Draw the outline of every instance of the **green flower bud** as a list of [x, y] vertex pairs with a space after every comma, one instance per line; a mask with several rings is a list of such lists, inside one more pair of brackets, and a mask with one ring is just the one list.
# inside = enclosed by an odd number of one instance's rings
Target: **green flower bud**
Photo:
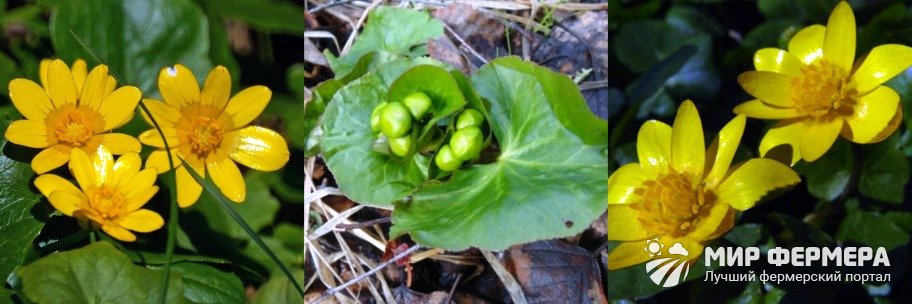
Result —
[[483, 135], [480, 129], [475, 126], [469, 126], [455, 132], [450, 139], [449, 144], [451, 148], [453, 156], [462, 161], [472, 160], [478, 158], [483, 145]]
[[437, 167], [444, 171], [450, 172], [454, 171], [460, 167], [462, 163], [462, 161], [454, 157], [451, 149], [449, 145], [443, 145], [437, 152], [435, 159], [435, 163]]
[[401, 157], [405, 157], [409, 152], [411, 150], [413, 141], [411, 136], [407, 135], [399, 138], [393, 138], [389, 139], [389, 146], [391, 151], [396, 155]]
[[482, 113], [474, 109], [470, 108], [463, 111], [458, 117], [456, 124], [456, 128], [457, 130], [472, 126], [481, 127], [484, 121], [484, 117]]
[[396, 102], [390, 102], [381, 110], [379, 115], [380, 119], [379, 123], [381, 132], [390, 138], [398, 138], [410, 133], [412, 126], [412, 118], [410, 115], [409, 111], [402, 103]]
[[373, 133], [379, 133], [380, 131], [380, 113], [383, 107], [387, 106], [387, 102], [382, 102], [376, 107], [374, 109], [371, 115], [370, 122], [371, 129]]
[[426, 114], [430, 108], [432, 104], [431, 99], [427, 95], [422, 92], [415, 92], [406, 96], [402, 101], [402, 102], [409, 110], [412, 115], [415, 119], [420, 119]]

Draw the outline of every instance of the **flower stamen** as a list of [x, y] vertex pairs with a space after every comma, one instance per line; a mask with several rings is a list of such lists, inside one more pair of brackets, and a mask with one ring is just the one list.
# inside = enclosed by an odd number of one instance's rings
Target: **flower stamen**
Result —
[[716, 202], [716, 195], [712, 192], [705, 189], [700, 185], [694, 187], [686, 175], [674, 172], [661, 175], [654, 180], [646, 181], [633, 192], [641, 198], [630, 206], [637, 211], [638, 220], [649, 231], [649, 235], [661, 235], [673, 237], [678, 237], [686, 235], [693, 231], [699, 222], [709, 215], [709, 211]]
[[824, 59], [820, 59], [800, 70], [801, 75], [793, 79], [791, 84], [795, 92], [792, 99], [799, 114], [803, 116], [810, 116], [821, 121], [827, 121], [837, 118], [851, 115], [857, 100], [853, 97], [857, 95], [855, 89], [848, 87], [849, 75], [841, 68]]

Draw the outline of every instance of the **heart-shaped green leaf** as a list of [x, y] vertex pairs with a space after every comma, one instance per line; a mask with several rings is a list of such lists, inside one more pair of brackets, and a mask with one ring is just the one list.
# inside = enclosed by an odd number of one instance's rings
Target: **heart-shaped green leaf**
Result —
[[[20, 268], [16, 272], [22, 280], [22, 288], [25, 298], [32, 302], [41, 303], [159, 303], [160, 271], [133, 265], [129, 257], [106, 242], [98, 242], [82, 248], [52, 254]], [[178, 273], [172, 273], [165, 302], [170, 303], [180, 303], [183, 288], [182, 281]]]
[[[40, 198], [38, 194], [31, 191], [30, 181], [34, 175], [28, 163], [11, 159], [7, 156], [22, 151], [13, 145], [9, 145], [4, 138], [0, 138], [0, 149], [2, 153], [0, 157], [0, 206], [0, 235], [4, 235], [0, 243], [0, 272], [0, 276], [7, 277], [23, 260], [32, 248], [32, 242], [44, 226], [44, 218], [36, 218], [36, 215], [49, 213], [51, 208], [47, 204], [36, 205]], [[46, 209], [39, 212], [34, 212], [36, 208]], [[4, 124], [3, 131], [5, 132], [6, 124]]]
[[183, 286], [183, 295], [186, 300], [192, 303], [246, 303], [247, 298], [245, 292], [243, 284], [238, 277], [231, 273], [222, 271], [207, 265], [187, 262], [183, 262], [172, 264], [171, 270], [181, 275]]
[[107, 64], [112, 72], [123, 78], [117, 81], [137, 86], [150, 97], [157, 90], [157, 75], [162, 68], [180, 63], [194, 71], [198, 79], [204, 78], [211, 66], [208, 56], [209, 48], [209, 24], [201, 9], [190, 0], [117, 0], [85, 1], [69, 0], [60, 2], [51, 18], [49, 26], [51, 39], [59, 57], [70, 63], [79, 58], [85, 59], [91, 64], [97, 64], [95, 57]]
[[590, 112], [578, 89], [570, 78], [514, 57], [496, 59], [480, 69], [471, 80], [481, 96], [491, 102], [490, 125], [502, 152], [494, 163], [471, 166], [456, 172], [448, 182], [429, 184], [419, 189], [408, 203], [397, 204], [393, 217], [392, 236], [409, 233], [419, 244], [456, 250], [473, 246], [498, 251], [514, 244], [577, 234], [607, 209], [607, 157], [606, 153], [607, 123]]

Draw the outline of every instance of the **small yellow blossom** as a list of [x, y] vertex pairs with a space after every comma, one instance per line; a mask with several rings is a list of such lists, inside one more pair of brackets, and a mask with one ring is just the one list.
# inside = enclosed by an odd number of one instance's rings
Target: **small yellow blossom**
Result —
[[78, 187], [62, 177], [52, 174], [41, 175], [35, 179], [34, 183], [41, 193], [46, 196], [53, 207], [65, 215], [78, 218], [81, 227], [99, 227], [110, 236], [121, 241], [132, 242], [137, 238], [130, 230], [145, 233], [155, 231], [163, 226], [163, 218], [152, 210], [141, 209], [159, 189], [154, 184], [157, 174], [156, 169], [148, 168], [141, 170], [142, 161], [137, 153], [129, 152], [118, 158], [115, 162], [111, 153], [102, 144], [91, 156], [79, 149], [72, 149], [69, 164], [70, 171], [78, 183]]
[[689, 252], [688, 259], [694, 259], [702, 253], [703, 243], [727, 232], [733, 225], [735, 210], [745, 210], [750, 208], [771, 191], [797, 184], [800, 180], [796, 173], [786, 166], [774, 160], [756, 158], [730, 166], [744, 129], [746, 118], [741, 114], [723, 127], [715, 141], [706, 150], [700, 118], [693, 103], [687, 99], [679, 108], [672, 127], [655, 120], [644, 122], [638, 133], [637, 145], [638, 163], [624, 165], [608, 178], [608, 239], [623, 242], [609, 254], [608, 269], [619, 269], [647, 261], [651, 256], [644, 249], [647, 240], [656, 239], [669, 246], [678, 242]]
[[[164, 101], [148, 100], [144, 102], [162, 129], [174, 159], [176, 171], [178, 204], [182, 207], [191, 206], [199, 197], [203, 188], [191, 176], [185, 166], [189, 165], [202, 176], [210, 178], [226, 197], [236, 202], [243, 202], [246, 195], [245, 183], [236, 162], [257, 170], [266, 171], [276, 170], [285, 165], [289, 158], [287, 143], [281, 135], [269, 129], [257, 126], [246, 126], [263, 111], [271, 97], [271, 92], [266, 86], [255, 86], [244, 89], [229, 99], [231, 91], [231, 78], [226, 68], [219, 66], [211, 70], [201, 91], [196, 79], [189, 69], [180, 64], [160, 70], [158, 85]], [[163, 140], [157, 129], [150, 129], [139, 136], [140, 142], [160, 149], [151, 153], [147, 161], [147, 166], [157, 168], [160, 173], [170, 170]], [[151, 121], [143, 114], [151, 126]]]
[[26, 119], [15, 121], [6, 129], [5, 137], [11, 142], [23, 146], [44, 149], [33, 158], [31, 168], [39, 174], [58, 168], [67, 162], [73, 148], [81, 149], [86, 153], [93, 153], [102, 143], [114, 154], [119, 155], [129, 152], [139, 152], [141, 145], [136, 139], [128, 135], [109, 131], [127, 123], [133, 116], [135, 108], [141, 96], [140, 90], [132, 86], [126, 86], [115, 89], [116, 81], [109, 75], [107, 66], [101, 64], [88, 73], [85, 62], [81, 60], [75, 61], [72, 71], [62, 60], [43, 60], [39, 70], [41, 86], [30, 80], [20, 78], [12, 80], [9, 84], [9, 93], [14, 106]]
[[788, 50], [767, 48], [757, 51], [754, 58], [755, 71], [748, 71], [739, 76], [738, 81], [745, 90], [757, 99], [742, 103], [733, 111], [756, 119], [781, 119], [762, 139], [759, 148], [761, 155], [765, 155], [775, 147], [785, 145], [791, 148], [791, 165], [799, 160], [814, 161], [828, 151], [840, 134], [852, 142], [865, 144], [881, 141], [893, 133], [901, 122], [903, 112], [898, 93], [882, 84], [912, 65], [912, 48], [895, 44], [880, 45], [872, 49], [862, 63], [855, 62], [856, 26], [852, 10], [846, 2], [840, 2], [833, 11], [826, 26], [816, 25], [805, 27], [789, 41]]

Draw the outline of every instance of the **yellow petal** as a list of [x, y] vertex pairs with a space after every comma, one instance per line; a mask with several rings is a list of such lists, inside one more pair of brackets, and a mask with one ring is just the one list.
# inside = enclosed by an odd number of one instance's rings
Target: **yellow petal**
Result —
[[[124, 179], [121, 179], [121, 183], [118, 185], [124, 195], [129, 198], [136, 196], [142, 192], [151, 191], [153, 195], [157, 190], [157, 187], [153, 186], [156, 180], [157, 174], [157, 170], [153, 168], [147, 168], [133, 175], [129, 176], [124, 176]], [[144, 200], [139, 204], [145, 204]], [[156, 188], [155, 190], [149, 190], [152, 188]]]
[[125, 228], [134, 231], [145, 233], [154, 231], [162, 227], [164, 223], [163, 218], [158, 214], [150, 210], [145, 209], [141, 209], [128, 214], [121, 218], [120, 225]]
[[772, 72], [760, 71], [747, 71], [738, 76], [738, 81], [747, 93], [769, 104], [780, 107], [791, 107], [795, 105], [792, 99], [792, 95], [791, 77], [785, 75]]
[[65, 104], [76, 104], [78, 95], [73, 75], [70, 70], [64, 62], [58, 59], [51, 62], [48, 69], [48, 94], [55, 105], [59, 107]]
[[879, 86], [895, 76], [909, 68], [912, 63], [912, 48], [902, 45], [892, 44], [878, 46], [872, 49], [858, 69], [854, 72], [851, 80], [857, 91], [863, 94], [875, 89]]
[[128, 212], [138, 210], [144, 205], [156, 194], [159, 189], [157, 186], [149, 186], [137, 191], [136, 191], [126, 198], [126, 203], [123, 210]]
[[130, 152], [140, 152], [141, 146], [138, 140], [130, 135], [119, 133], [108, 133], [102, 135], [102, 143], [112, 154], [121, 155]]
[[47, 129], [44, 124], [33, 120], [18, 120], [11, 123], [4, 134], [8, 141], [20, 145], [33, 148], [44, 148], [49, 146], [47, 134]]
[[613, 173], [608, 180], [608, 205], [619, 204], [630, 204], [637, 197], [634, 193], [635, 189], [641, 186], [642, 182], [648, 179], [640, 164], [633, 163], [624, 165]]
[[121, 126], [130, 121], [134, 114], [141, 96], [141, 92], [138, 88], [131, 86], [124, 86], [116, 90], [105, 98], [101, 105], [100, 113], [105, 123], [105, 130], [110, 130]]
[[10, 81], [8, 88], [11, 100], [18, 111], [26, 118], [30, 120], [40, 121], [44, 121], [49, 113], [55, 108], [48, 96], [45, 90], [32, 81], [26, 79], [18, 78]]
[[226, 157], [217, 162], [207, 162], [206, 167], [208, 175], [214, 183], [228, 199], [238, 203], [244, 202], [246, 195], [246, 186], [243, 177], [236, 164], [231, 159]]
[[87, 78], [87, 65], [85, 61], [81, 59], [77, 59], [73, 64], [71, 69], [78, 94], [82, 89]]
[[811, 162], [816, 160], [828, 151], [838, 137], [843, 126], [843, 119], [831, 119], [830, 121], [824, 122], [807, 122], [804, 131], [800, 136], [799, 143], [800, 154], [805, 161]]
[[226, 113], [230, 114], [235, 128], [240, 128], [245, 126], [255, 119], [265, 108], [271, 97], [271, 92], [266, 86], [254, 86], [243, 90], [230, 99], [225, 110]]
[[705, 161], [705, 144], [703, 136], [702, 124], [698, 112], [694, 105], [690, 100], [686, 100], [680, 105], [672, 128], [671, 159], [672, 166], [677, 172], [686, 174], [691, 176], [692, 182], [702, 180]]
[[289, 152], [287, 144], [282, 136], [275, 132], [266, 128], [255, 126], [251, 126], [236, 131], [227, 133], [223, 142], [231, 145], [230, 158], [250, 168], [262, 171], [272, 171], [277, 170], [286, 164], [289, 158]]
[[823, 56], [823, 44], [826, 31], [826, 27], [816, 24], [804, 28], [793, 36], [788, 45], [788, 51], [805, 64], [810, 64], [819, 58]]
[[733, 226], [735, 218], [735, 214], [734, 209], [730, 208], [725, 208], [729, 211], [725, 214], [721, 223], [717, 226], [716, 231], [709, 235], [706, 239], [709, 240], [715, 239], [727, 233]]
[[109, 75], [105, 83], [105, 91], [104, 96], [111, 94], [114, 90], [116, 86], [117, 82], [116, 81], [113, 77]]
[[[779, 122], [768, 131], [761, 140], [759, 147], [759, 154], [763, 157], [773, 157], [779, 159], [775, 156], [770, 153], [777, 150], [791, 153], [784, 158], [790, 159], [789, 164], [794, 165], [802, 157], [798, 148], [800, 135], [803, 134], [806, 127], [802, 120], [793, 119], [791, 120], [783, 120]], [[781, 146], [787, 147], [777, 148]]]
[[114, 238], [121, 241], [126, 242], [132, 242], [136, 240], [136, 236], [132, 233], [122, 227], [115, 225], [111, 224], [109, 225], [104, 225], [101, 227], [104, 232]]
[[633, 241], [644, 240], [650, 236], [647, 228], [642, 225], [638, 218], [636, 210], [627, 205], [613, 205], [608, 208], [607, 214], [608, 234], [608, 240], [629, 241]]
[[66, 163], [70, 159], [69, 151], [69, 147], [62, 145], [56, 145], [45, 149], [40, 152], [32, 159], [31, 164], [32, 170], [39, 174], [45, 173], [61, 166]]
[[[178, 205], [182, 208], [188, 207], [194, 204], [198, 199], [202, 191], [202, 186], [196, 182], [186, 169], [186, 166], [181, 166], [176, 169], [177, 187], [177, 193]], [[202, 172], [197, 172], [202, 176]]]
[[866, 95], [859, 98], [851, 116], [845, 117], [846, 122], [849, 128], [844, 128], [842, 134], [848, 139], [854, 142], [865, 144], [881, 140], [890, 135], [888, 134], [881, 135], [884, 130], [890, 127], [890, 123], [895, 115], [902, 112], [897, 110], [901, 108], [899, 95], [895, 91], [888, 87], [884, 86], [879, 86], [876, 90]]
[[[152, 152], [151, 152], [147, 159], [146, 166], [148, 168], [155, 168], [159, 175], [168, 171], [172, 168], [169, 164], [168, 157], [164, 150], [157, 150]], [[181, 160], [178, 158], [177, 149], [172, 149], [171, 152], [172, 158], [174, 165], [173, 167], [177, 167], [181, 164]]]
[[50, 59], [43, 59], [40, 61], [39, 68], [39, 79], [43, 88], [46, 89], [48, 88], [48, 77], [47, 77], [50, 64], [52, 60]]
[[[85, 152], [80, 149], [71, 149], [69, 167], [71, 172], [79, 185], [81, 189], [90, 189], [98, 185], [96, 182], [96, 169], [93, 161]], [[102, 167], [97, 169], [103, 169]]]
[[[176, 109], [163, 102], [151, 99], [144, 99], [142, 103], [146, 106], [153, 116], [155, 120], [161, 127], [168, 126], [172, 126], [179, 120], [181, 116], [180, 112]], [[145, 111], [141, 111], [143, 119], [151, 126], [155, 126], [152, 121], [146, 114]]]
[[854, 15], [849, 5], [844, 1], [837, 4], [830, 16], [827, 24], [823, 44], [823, 55], [825, 59], [840, 67], [846, 72], [851, 71], [855, 55], [856, 39], [856, 27]]
[[223, 110], [228, 103], [231, 91], [231, 78], [227, 69], [222, 66], [216, 66], [210, 73], [207, 78], [201, 93], [201, 103], [204, 104], [212, 105], [221, 110]]
[[647, 246], [645, 241], [636, 241], [632, 242], [624, 242], [613, 249], [608, 255], [608, 270], [615, 270], [624, 268], [639, 264], [647, 261], [651, 258], [647, 251], [643, 249]]
[[774, 160], [759, 158], [755, 158], [747, 161], [735, 170], [716, 190], [720, 202], [728, 204], [734, 208], [742, 211], [751, 208], [762, 198], [770, 192], [774, 190], [792, 186], [800, 182], [798, 175], [790, 168]]
[[709, 236], [715, 233], [726, 218], [729, 212], [730, 208], [729, 204], [723, 201], [713, 205], [708, 214], [697, 222], [695, 228], [688, 236], [689, 239], [697, 240], [701, 241], [705, 240], [709, 240]]
[[71, 193], [75, 195], [79, 195], [83, 192], [69, 181], [57, 175], [51, 174], [39, 175], [34, 181], [34, 185], [44, 197], [50, 197], [51, 193], [58, 191], [62, 191]]
[[191, 71], [183, 65], [177, 64], [176, 66], [164, 68], [160, 71], [158, 83], [160, 92], [165, 102], [172, 107], [177, 108], [181, 108], [186, 105], [196, 103], [200, 100], [200, 94], [199, 85], [195, 77]]
[[742, 137], [746, 121], [745, 115], [740, 115], [728, 123], [722, 128], [712, 146], [716, 150], [715, 153], [710, 152], [707, 155], [713, 159], [712, 166], [706, 178], [706, 182], [711, 188], [719, 184], [725, 177], [728, 172], [730, 165]]
[[126, 153], [121, 156], [114, 162], [111, 173], [108, 177], [105, 183], [109, 185], [119, 186], [124, 184], [129, 179], [138, 173], [142, 165], [142, 161], [137, 153], [131, 153]]
[[800, 76], [800, 70], [804, 65], [798, 58], [784, 50], [773, 48], [765, 48], [757, 51], [754, 56], [754, 65], [757, 71], [765, 71], [778, 73], [793, 76]]
[[108, 75], [108, 67], [105, 65], [100, 65], [92, 69], [93, 70], [87, 76], [83, 85], [77, 87], [81, 87], [79, 105], [85, 105], [96, 111], [101, 109], [102, 102], [106, 95], [106, 86]]
[[740, 104], [733, 109], [734, 113], [739, 114], [743, 114], [751, 118], [764, 119], [783, 119], [796, 117], [800, 116], [795, 108], [782, 108], [769, 105], [758, 99], [754, 99]]
[[110, 150], [105, 145], [99, 145], [93, 154], [89, 154], [94, 170], [94, 185], [101, 185], [110, 178], [111, 174], [113, 174], [114, 159]]
[[[160, 133], [156, 129], [152, 129], [144, 132], [140, 134], [138, 138], [140, 142], [147, 145], [158, 148], [165, 148], [164, 142]], [[176, 128], [168, 126], [161, 127], [161, 129], [165, 136], [165, 140], [167, 140], [168, 145], [172, 148], [180, 146], [180, 143], [178, 138]]]
[[59, 190], [50, 193], [48, 200], [53, 207], [63, 214], [71, 217], [75, 211], [80, 209], [84, 204], [85, 198], [82, 192], [74, 192]]
[[672, 128], [666, 124], [655, 120], [651, 120], [644, 123], [641, 127], [638, 133], [636, 147], [639, 162], [648, 176], [653, 178], [666, 171], [670, 168], [671, 156], [671, 140]]

